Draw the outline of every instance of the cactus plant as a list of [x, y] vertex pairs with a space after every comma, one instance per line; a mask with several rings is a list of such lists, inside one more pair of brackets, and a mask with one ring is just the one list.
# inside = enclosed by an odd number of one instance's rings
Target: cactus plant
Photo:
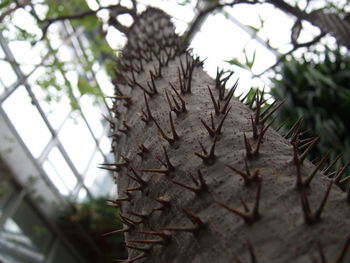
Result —
[[315, 165], [306, 159], [306, 154], [318, 141], [319, 137], [300, 140], [301, 131], [298, 123], [283, 137], [270, 128], [270, 118], [279, 106], [280, 102], [273, 103], [268, 109], [262, 110], [263, 94], [256, 92], [252, 101], [243, 103], [236, 98], [234, 93], [237, 83], [231, 88], [225, 86], [230, 76], [219, 70], [215, 81], [202, 70], [202, 62], [182, 47], [181, 38], [176, 35], [170, 17], [159, 9], [149, 8], [134, 21], [127, 35], [128, 41], [118, 61], [118, 67], [116, 71], [114, 104], [111, 109], [112, 147], [118, 162], [102, 164], [103, 168], [113, 171], [116, 175], [119, 197], [112, 202], [120, 208], [124, 227], [104, 235], [124, 233], [129, 255], [128, 259], [116, 261], [121, 262], [183, 263], [212, 262], [282, 263], [323, 262], [345, 263], [350, 261], [350, 256], [347, 252], [350, 242], [349, 192], [343, 192], [337, 185], [348, 182], [336, 180], [342, 175], [343, 169], [338, 170], [335, 179], [329, 179], [331, 166], [323, 167], [327, 155]]

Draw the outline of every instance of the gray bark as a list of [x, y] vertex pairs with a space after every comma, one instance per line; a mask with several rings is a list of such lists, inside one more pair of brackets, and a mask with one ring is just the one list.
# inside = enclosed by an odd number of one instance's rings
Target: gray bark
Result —
[[[182, 50], [179, 37], [175, 35], [169, 16], [159, 10], [150, 8], [138, 17], [128, 34], [128, 42], [117, 67], [116, 96], [112, 111], [115, 117], [111, 122], [114, 134], [113, 147], [118, 163], [105, 165], [116, 173], [119, 196], [115, 203], [120, 206], [125, 229], [126, 243], [129, 247], [129, 259], [122, 262], [182, 263], [271, 262], [280, 263], [293, 262], [350, 262], [350, 253], [346, 253], [349, 242], [350, 223], [349, 196], [344, 193], [310, 162], [303, 157], [304, 150], [297, 150], [304, 143], [298, 141], [299, 130], [295, 129], [285, 139], [269, 127], [266, 120], [268, 113], [258, 110], [261, 100], [259, 95], [255, 96], [255, 102], [250, 105], [244, 105], [229, 91], [225, 91], [225, 74], [219, 74], [215, 81], [203, 71], [201, 62]], [[316, 212], [325, 198], [328, 197], [321, 213]], [[308, 183], [308, 178], [314, 174], [314, 179]], [[323, 252], [328, 261], [322, 261]], [[213, 104], [210, 90], [215, 100]], [[186, 104], [184, 109], [181, 100]], [[211, 115], [214, 124], [212, 128]]]

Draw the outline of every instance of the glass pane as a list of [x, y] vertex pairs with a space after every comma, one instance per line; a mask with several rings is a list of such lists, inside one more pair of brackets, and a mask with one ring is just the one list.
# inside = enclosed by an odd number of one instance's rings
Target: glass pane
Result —
[[75, 58], [76, 60], [75, 56], [74, 51], [72, 47], [67, 45], [63, 45], [59, 47], [57, 51], [57, 57], [58, 57], [60, 61], [65, 62], [74, 62]]
[[77, 183], [77, 179], [70, 168], [59, 150], [55, 146], [51, 151], [48, 156], [48, 160], [44, 162], [43, 167], [45, 171], [51, 180], [60, 192], [62, 195], [67, 195], [73, 190]]
[[54, 148], [50, 153], [48, 157], [48, 158], [53, 165], [56, 169], [56, 170], [69, 190], [72, 191], [77, 183], [77, 179], [70, 168], [65, 160], [62, 155], [57, 148]]
[[88, 129], [79, 113], [75, 112], [78, 116], [73, 119], [73, 117], [66, 120], [58, 136], [62, 143], [64, 147], [78, 171], [78, 172], [82, 174], [87, 166], [92, 154], [95, 147], [95, 143]]
[[31, 102], [30, 98], [27, 92], [23, 86], [20, 86], [3, 104], [5, 111], [15, 127], [21, 137], [34, 157], [38, 157], [51, 138], [51, 134], [48, 129], [35, 106]]
[[[30, 204], [25, 201], [20, 204], [20, 205], [14, 215], [5, 222], [2, 232], [0, 232], [0, 254], [5, 256], [5, 262], [43, 262], [44, 256], [47, 252], [53, 240], [53, 233], [49, 229]], [[8, 260], [8, 258], [13, 259], [15, 260]]]
[[94, 99], [90, 96], [85, 95], [81, 97], [80, 101], [80, 105], [84, 114], [85, 117], [96, 138], [100, 137], [102, 133], [103, 129], [102, 122], [103, 118], [101, 112], [95, 104], [94, 106]]
[[53, 259], [52, 263], [63, 263], [61, 262], [68, 263], [76, 263], [80, 262], [80, 261], [76, 259], [68, 249], [67, 247], [62, 244], [60, 244], [57, 249], [55, 253], [56, 256], [53, 257]]
[[69, 195], [69, 192], [62, 180], [53, 166], [49, 161], [45, 161], [43, 164], [43, 168], [47, 175], [58, 190], [61, 194], [66, 196]]
[[32, 34], [37, 36], [41, 36], [42, 32], [42, 31], [38, 26], [36, 20], [27, 10], [23, 8], [18, 8], [15, 12], [13, 17], [12, 18], [11, 22], [22, 29], [26, 31], [27, 33]]
[[42, 87], [38, 85], [32, 85], [32, 89], [39, 102], [39, 103], [43, 110], [51, 125], [54, 129], [58, 129], [68, 115], [71, 108], [69, 101], [66, 95], [63, 91], [58, 91], [54, 86]]
[[35, 65], [40, 63], [40, 52], [42, 49], [42, 43], [35, 47], [32, 46], [31, 42], [36, 41], [41, 34], [41, 29], [37, 25], [35, 18], [26, 10], [24, 8], [20, 8], [15, 11], [11, 20], [11, 23], [16, 27], [14, 31], [14, 36], [12, 39], [18, 41], [11, 41], [9, 44], [10, 49], [11, 49], [16, 61], [20, 66], [23, 72], [26, 74], [33, 70], [34, 66]]
[[39, 56], [33, 52], [32, 51], [31, 45], [29, 42], [21, 41], [13, 41], [8, 44], [15, 58], [16, 62], [20, 67], [24, 74], [27, 74], [34, 69], [34, 65], [40, 63], [40, 56]]
[[82, 203], [88, 200], [87, 196], [87, 192], [85, 188], [81, 188], [79, 191], [77, 198], [77, 202]]
[[113, 185], [111, 173], [107, 171], [99, 168], [97, 166], [105, 161], [103, 157], [100, 153], [96, 153], [94, 157], [91, 162], [91, 164], [84, 180], [85, 184], [92, 194], [96, 197], [100, 196], [107, 195], [110, 190], [111, 186], [112, 185]]
[[112, 142], [111, 138], [106, 137], [108, 136], [103, 136], [101, 139], [100, 143], [100, 147], [103, 153], [105, 154], [109, 154], [111, 151], [111, 140]]
[[96, 79], [103, 93], [103, 94], [110, 95], [114, 94], [114, 86], [111, 82], [110, 77], [106, 74], [105, 70], [101, 69], [96, 73]]
[[0, 59], [0, 66], [1, 70], [0, 79], [0, 85], [4, 85], [5, 87], [6, 88], [10, 86], [12, 84], [17, 80], [17, 77], [10, 64]]
[[21, 137], [31, 152], [35, 157], [39, 157], [40, 154], [49, 141], [51, 137], [51, 135], [47, 127], [35, 106], [31, 102], [30, 98], [27, 92], [23, 86], [21, 86], [3, 103], [5, 111], [15, 127]]

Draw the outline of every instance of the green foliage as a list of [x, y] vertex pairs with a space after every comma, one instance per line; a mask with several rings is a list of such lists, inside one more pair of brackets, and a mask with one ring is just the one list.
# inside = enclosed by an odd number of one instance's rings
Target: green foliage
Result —
[[270, 93], [275, 97], [285, 99], [286, 100], [280, 111], [277, 121], [277, 126], [289, 117], [290, 120], [285, 129], [291, 128], [292, 123], [302, 116], [304, 118], [303, 125], [303, 129], [308, 130], [311, 136], [321, 135], [321, 139], [316, 148], [311, 154], [311, 158], [319, 157], [324, 154], [332, 152], [330, 159], [343, 152], [342, 163], [343, 164], [350, 159], [350, 137], [348, 132], [350, 128], [349, 115], [350, 117], [350, 55], [344, 55], [338, 50], [331, 50], [327, 48], [325, 52], [319, 53], [314, 51], [312, 59], [306, 59], [304, 56], [300, 61], [294, 58], [283, 61], [273, 81], [273, 86]]
[[94, 85], [89, 82], [89, 81], [84, 78], [80, 76], [79, 77], [77, 86], [81, 95], [85, 95], [86, 94], [98, 96], [102, 97], [103, 95], [101, 91], [98, 87], [97, 85]]
[[2, 9], [10, 5], [13, 1], [14, 0], [1, 0], [0, 3], [0, 9]]
[[[126, 256], [126, 252], [123, 246], [124, 238], [122, 233], [106, 237], [100, 236], [104, 233], [110, 232], [123, 227], [119, 215], [119, 210], [115, 208], [109, 207], [106, 204], [106, 199], [102, 197], [82, 203], [74, 204], [74, 211], [68, 211], [61, 216], [61, 227], [73, 243], [81, 251], [87, 250], [86, 237], [77, 229], [77, 225], [81, 226], [102, 252], [103, 258], [94, 259], [90, 258], [93, 262], [107, 263], [111, 262], [113, 257], [121, 258]], [[89, 251], [90, 254], [93, 251]]]
[[247, 54], [247, 50], [246, 47], [243, 51], [245, 60], [244, 63], [240, 62], [238, 58], [234, 58], [230, 60], [226, 60], [224, 61], [230, 64], [241, 68], [246, 70], [251, 71], [254, 65], [256, 56], [256, 49], [251, 56]]
[[51, 18], [65, 15], [70, 14], [75, 14], [84, 10], [89, 10], [89, 8], [85, 0], [64, 1], [50, 0], [45, 0], [47, 7], [48, 5], [48, 10], [46, 14], [46, 18]]
[[118, 210], [107, 206], [105, 198], [98, 198], [87, 202], [75, 205], [74, 213], [69, 214], [69, 220], [80, 223], [85, 229], [92, 233], [101, 234], [108, 230], [117, 228], [122, 226], [120, 219], [118, 215]]
[[[27, 41], [34, 47], [39, 41], [45, 45], [48, 51], [47, 55], [43, 55], [44, 60], [40, 64], [34, 65], [34, 67], [41, 66], [45, 67], [44, 73], [35, 80], [35, 84], [41, 87], [44, 93], [44, 100], [48, 102], [57, 101], [64, 97], [68, 97], [72, 110], [79, 110], [80, 108], [77, 96], [89, 95], [94, 97], [95, 102], [102, 101], [103, 95], [96, 81], [87, 80], [79, 76], [78, 85], [67, 80], [65, 74], [72, 69], [76, 69], [78, 65], [82, 67], [82, 71], [91, 72], [93, 64], [97, 62], [101, 65], [105, 64], [108, 65], [107, 72], [111, 74], [110, 66], [115, 55], [114, 51], [108, 44], [105, 38], [105, 34], [102, 30], [102, 24], [96, 15], [89, 15], [69, 20], [69, 22], [75, 29], [80, 28], [84, 36], [88, 39], [87, 43], [82, 43], [84, 47], [84, 54], [76, 58], [76, 61], [63, 61], [58, 54], [58, 49], [53, 49], [48, 38], [40, 39], [42, 35], [35, 34], [13, 23], [12, 18], [16, 12], [10, 12], [6, 17], [6, 23], [0, 26], [3, 30], [11, 32], [9, 41]], [[45, 0], [40, 4], [47, 8], [45, 13], [41, 14], [44, 17], [40, 21], [35, 13], [29, 10], [29, 6], [25, 9], [33, 17], [33, 21], [37, 23], [38, 28], [43, 28], [46, 24], [45, 19], [49, 20], [55, 18], [78, 14], [91, 11], [87, 5], [85, 0], [63, 1], [59, 0]], [[13, 0], [0, 0], [0, 9], [6, 11], [15, 6]], [[57, 73], [61, 73], [65, 79], [63, 84], [58, 84], [57, 77]], [[33, 2], [33, 7], [37, 4]]]
[[177, 2], [178, 4], [183, 6], [187, 5], [191, 3], [191, 0], [178, 0]]
[[36, 40], [37, 36], [34, 34], [30, 33], [25, 30], [21, 28], [16, 25], [14, 25], [17, 31], [16, 35], [15, 40], [24, 41], [28, 41], [33, 44]]

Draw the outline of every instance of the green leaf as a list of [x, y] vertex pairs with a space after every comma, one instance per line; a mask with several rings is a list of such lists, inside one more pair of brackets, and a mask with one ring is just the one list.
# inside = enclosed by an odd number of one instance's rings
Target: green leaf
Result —
[[191, 0], [180, 0], [182, 1], [177, 1], [179, 5], [183, 6], [187, 5], [191, 3]]
[[245, 25], [251, 29], [256, 33], [260, 31], [260, 28], [255, 27], [250, 25]]
[[264, 21], [260, 14], [258, 16], [260, 24], [260, 28], [263, 28], [265, 21], [265, 19]]
[[247, 67], [243, 64], [240, 62], [238, 61], [240, 60], [233, 58], [235, 59], [227, 60], [224, 61], [232, 65], [237, 66], [241, 68], [242, 68], [246, 69]]
[[28, 32], [25, 30], [15, 25], [13, 26], [15, 27], [17, 31], [16, 33], [15, 40], [24, 41], [32, 42], [33, 41], [36, 39], [36, 35]]
[[82, 26], [87, 30], [91, 30], [95, 29], [99, 27], [100, 23], [96, 16], [94, 15], [89, 15], [80, 19], [74, 20], [71, 21], [71, 22], [73, 26]]
[[252, 69], [253, 66], [255, 61], [256, 54], [256, 50], [254, 50], [253, 56], [251, 60], [249, 60], [246, 50], [244, 50], [245, 58], [247, 67], [250, 69]]
[[315, 69], [311, 67], [309, 67], [309, 72], [311, 75], [315, 80], [315, 81], [318, 80], [322, 82], [330, 87], [336, 88], [335, 87], [337, 86], [333, 81], [330, 76], [326, 76], [322, 74], [322, 73]]
[[0, 3], [0, 9], [4, 8], [11, 4], [13, 1], [14, 0], [1, 0]]
[[102, 94], [100, 90], [97, 86], [98, 85], [93, 85], [86, 80], [86, 79], [79, 76], [78, 83], [78, 88], [81, 95], [82, 96], [86, 94], [94, 95], [100, 97], [102, 97]]

